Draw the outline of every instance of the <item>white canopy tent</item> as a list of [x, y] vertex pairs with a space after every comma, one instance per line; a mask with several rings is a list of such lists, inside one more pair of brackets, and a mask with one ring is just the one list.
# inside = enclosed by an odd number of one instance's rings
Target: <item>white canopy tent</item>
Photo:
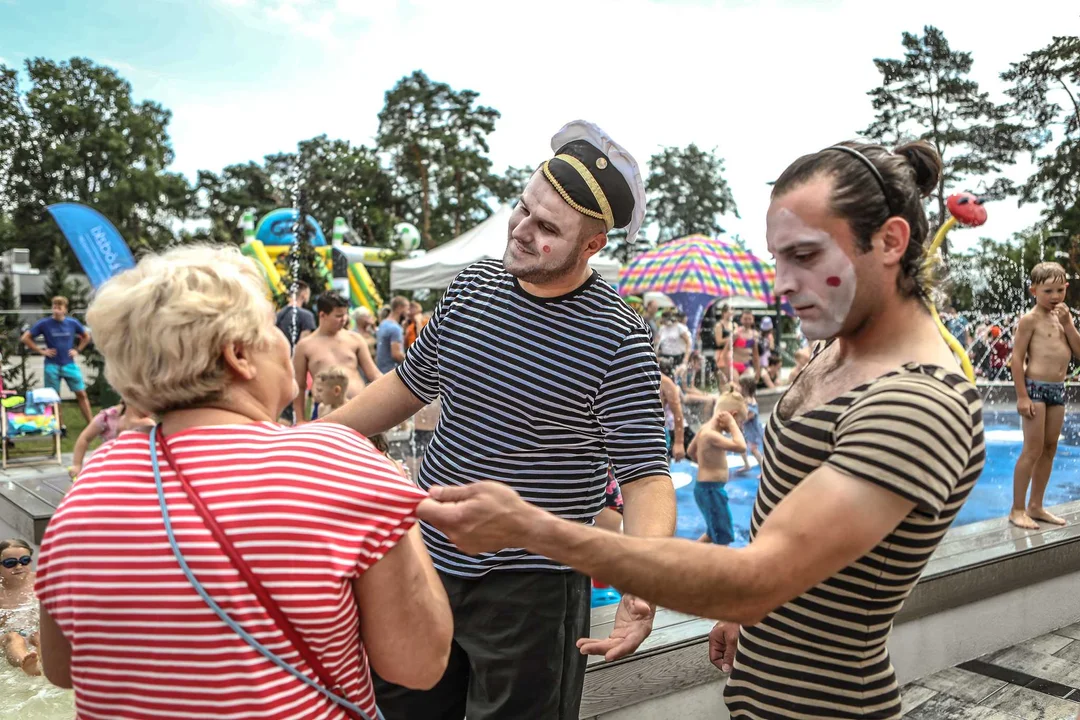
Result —
[[[460, 271], [472, 263], [488, 258], [501, 259], [506, 248], [508, 220], [512, 210], [510, 206], [502, 206], [491, 217], [458, 237], [419, 257], [391, 262], [390, 286], [394, 290], [409, 290], [446, 288]], [[590, 266], [597, 270], [609, 283], [617, 284], [621, 266], [617, 261], [609, 257], [596, 256], [590, 260]]]

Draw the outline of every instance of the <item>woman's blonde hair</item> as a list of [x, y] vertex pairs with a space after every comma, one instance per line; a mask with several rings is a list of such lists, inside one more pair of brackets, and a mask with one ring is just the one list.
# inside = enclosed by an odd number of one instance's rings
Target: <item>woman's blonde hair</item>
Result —
[[105, 375], [110, 384], [125, 400], [148, 413], [158, 415], [171, 410], [198, 406], [221, 398], [227, 389], [228, 377], [222, 348], [234, 344], [254, 349], [268, 341], [269, 318], [273, 308], [266, 295], [265, 281], [255, 264], [236, 248], [201, 245], [191, 245], [144, 257], [137, 266], [114, 277], [99, 289], [87, 312], [86, 319], [93, 332], [95, 342], [105, 358]]

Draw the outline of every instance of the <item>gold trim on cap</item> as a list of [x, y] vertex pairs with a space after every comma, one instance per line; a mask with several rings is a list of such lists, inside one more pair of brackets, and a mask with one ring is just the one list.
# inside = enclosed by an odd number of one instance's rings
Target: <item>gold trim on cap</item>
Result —
[[549, 167], [549, 161], [545, 161], [542, 166], [542, 170], [545, 176], [568, 205], [575, 210], [584, 215], [607, 222], [604, 216], [599, 212], [587, 208], [574, 201], [554, 176]]
[[577, 171], [592, 192], [602, 212], [602, 217], [608, 231], [614, 228], [614, 217], [609, 203], [603, 190], [587, 166], [575, 157], [565, 154], [560, 154], [555, 157], [565, 162]]

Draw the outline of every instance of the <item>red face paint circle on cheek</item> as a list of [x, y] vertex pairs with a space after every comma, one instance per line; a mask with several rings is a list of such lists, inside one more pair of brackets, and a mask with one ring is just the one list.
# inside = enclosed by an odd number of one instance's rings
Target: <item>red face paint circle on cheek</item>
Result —
[[542, 246], [543, 253], [550, 253], [551, 251], [551, 247], [547, 245]]
[[826, 279], [826, 284], [833, 288], [841, 286], [841, 279], [836, 276], [831, 276]]

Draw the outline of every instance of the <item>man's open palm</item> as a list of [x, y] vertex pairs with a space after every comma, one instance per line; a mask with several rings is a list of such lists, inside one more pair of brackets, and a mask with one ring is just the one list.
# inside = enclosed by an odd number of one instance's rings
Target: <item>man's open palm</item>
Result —
[[633, 595], [624, 594], [617, 610], [612, 631], [607, 639], [582, 638], [577, 641], [577, 646], [582, 653], [588, 655], [604, 655], [606, 660], [611, 661], [624, 657], [634, 652], [651, 633], [655, 612], [649, 604]]

